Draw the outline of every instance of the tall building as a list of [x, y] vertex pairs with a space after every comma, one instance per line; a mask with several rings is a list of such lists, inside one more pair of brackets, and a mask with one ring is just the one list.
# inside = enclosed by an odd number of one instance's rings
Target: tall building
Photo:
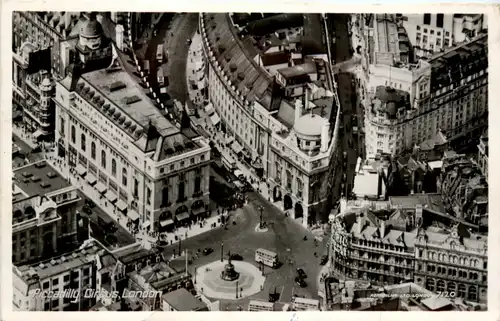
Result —
[[188, 129], [177, 127], [168, 120], [145, 94], [124, 68], [125, 60], [103, 33], [103, 27], [91, 14], [90, 19], [82, 26], [79, 38], [67, 46], [67, 52], [72, 64], [67, 76], [56, 84], [56, 138], [60, 156], [65, 157], [70, 166], [75, 168], [79, 175], [85, 178], [84, 183], [93, 186], [93, 199], [104, 198], [116, 206], [116, 210], [125, 213], [131, 222], [159, 231], [170, 228], [176, 224], [183, 224], [207, 214], [209, 202], [209, 178], [210, 148], [207, 142]]
[[473, 40], [437, 55], [426, 61], [420, 61], [415, 65], [382, 65], [370, 66], [370, 73], [368, 81], [365, 105], [365, 141], [367, 157], [373, 157], [380, 153], [399, 154], [406, 150], [411, 150], [415, 145], [423, 144], [441, 135], [451, 146], [460, 147], [479, 135], [487, 124], [487, 77], [488, 73], [487, 52], [487, 35], [480, 35]]
[[88, 238], [88, 226], [86, 220], [78, 214], [78, 203], [81, 199], [78, 194], [77, 188], [71, 185], [43, 160], [23, 167], [18, 168], [14, 171], [13, 184], [13, 190], [12, 245], [12, 262], [16, 265], [36, 261], [72, 250]]
[[453, 291], [457, 296], [467, 301], [486, 302], [487, 244], [487, 236], [475, 233], [477, 226], [446, 214], [444, 205], [440, 201], [441, 196], [436, 194], [417, 194], [406, 197], [392, 197], [386, 202], [367, 201], [350, 201], [345, 212], [332, 218], [332, 232], [330, 248], [331, 274], [337, 278], [361, 280], [380, 285], [413, 282], [432, 291]]
[[[285, 210], [290, 210], [292, 218], [301, 218], [304, 226], [327, 218], [335, 194], [339, 194], [334, 180], [339, 179], [341, 166], [338, 133], [340, 108], [336, 104], [329, 67], [323, 56], [323, 48], [317, 47], [317, 40], [311, 39], [306, 45], [308, 52], [300, 51], [294, 36], [299, 28], [304, 28], [304, 35], [310, 35], [312, 30], [318, 26], [316, 20], [311, 18], [305, 24], [303, 15], [275, 15], [265, 18], [246, 17], [255, 21], [246, 24], [240, 19], [242, 15], [204, 13], [200, 15], [200, 32], [202, 36], [204, 52], [208, 65], [209, 99], [220, 118], [221, 130], [234, 140], [231, 148], [252, 166], [269, 184], [272, 201]], [[273, 55], [279, 58], [288, 58], [288, 66], [281, 66], [285, 60], [267, 61], [271, 52], [279, 53], [286, 50], [292, 54]], [[264, 42], [264, 35], [269, 35]], [[232, 23], [237, 20], [238, 26]]]
[[443, 14], [428, 13], [424, 14], [405, 14], [402, 21], [410, 42], [415, 47], [415, 53], [417, 57], [430, 57], [433, 53], [437, 53], [462, 42], [471, 40], [477, 36], [482, 30], [487, 28], [486, 15], [482, 14]]

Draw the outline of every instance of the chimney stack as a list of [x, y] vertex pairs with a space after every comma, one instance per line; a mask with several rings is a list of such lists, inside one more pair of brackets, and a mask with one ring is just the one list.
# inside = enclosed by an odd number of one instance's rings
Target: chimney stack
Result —
[[331, 123], [327, 122], [323, 125], [321, 132], [321, 147], [320, 151], [322, 152], [326, 152], [328, 150], [330, 137], [329, 133], [330, 131], [330, 124]]
[[302, 103], [300, 99], [297, 99], [295, 103], [295, 122], [296, 124], [298, 120], [302, 115]]
[[310, 87], [306, 85], [305, 88], [305, 90], [304, 108], [307, 112], [310, 108], [311, 90], [310, 88], [309, 88]]
[[363, 213], [360, 213], [356, 214], [357, 232], [358, 235], [360, 235], [364, 227], [364, 224]]
[[116, 44], [119, 50], [122, 51], [123, 51], [124, 37], [124, 28], [122, 25], [118, 24], [117, 24], [115, 28], [116, 32]]
[[71, 19], [72, 13], [70, 12], [66, 12], [64, 17], [64, 21], [65, 29], [69, 29], [71, 26]]
[[384, 238], [385, 236], [385, 232], [386, 228], [385, 224], [385, 220], [381, 220], [380, 225], [380, 230], [381, 238]]

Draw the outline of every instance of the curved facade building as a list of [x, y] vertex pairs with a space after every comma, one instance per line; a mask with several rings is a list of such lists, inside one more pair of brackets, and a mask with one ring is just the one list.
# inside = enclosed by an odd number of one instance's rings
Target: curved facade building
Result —
[[[332, 90], [328, 63], [321, 58], [306, 55], [298, 62], [290, 60], [288, 64], [280, 62], [280, 66], [267, 70], [259, 65], [259, 57], [273, 50], [283, 50], [281, 46], [260, 46], [256, 38], [239, 32], [245, 28], [233, 24], [234, 15], [225, 13], [202, 13], [200, 17], [199, 29], [203, 40], [203, 48], [208, 67], [209, 98], [221, 120], [221, 128], [228, 136], [232, 136], [243, 149], [243, 155], [256, 170], [261, 166], [263, 175], [269, 185], [269, 200], [306, 226], [321, 221], [325, 221], [337, 194], [335, 181], [340, 175], [338, 128], [339, 113]], [[296, 47], [291, 45], [285, 49], [298, 54]]]

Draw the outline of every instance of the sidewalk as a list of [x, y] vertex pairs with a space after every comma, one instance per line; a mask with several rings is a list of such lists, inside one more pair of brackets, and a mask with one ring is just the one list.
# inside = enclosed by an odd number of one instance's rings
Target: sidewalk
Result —
[[186, 70], [187, 84], [189, 98], [193, 103], [197, 109], [203, 109], [205, 104], [205, 100], [201, 91], [203, 89], [198, 87], [197, 91], [191, 88], [191, 81], [197, 85], [201, 82], [205, 85], [205, 73], [203, 53], [202, 44], [202, 39], [200, 34], [196, 32], [192, 39], [192, 41], [188, 51], [187, 64]]
[[24, 132], [22, 128], [18, 127], [17, 126], [13, 124], [12, 127], [12, 132], [21, 139], [25, 143], [33, 149], [37, 147], [37, 145], [34, 140], [34, 139], [31, 134], [27, 133]]

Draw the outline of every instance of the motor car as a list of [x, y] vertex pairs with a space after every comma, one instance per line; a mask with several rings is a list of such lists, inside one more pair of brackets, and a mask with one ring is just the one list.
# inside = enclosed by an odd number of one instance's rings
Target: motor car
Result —
[[231, 255], [231, 260], [238, 261], [242, 261], [243, 259], [244, 258], [240, 255], [236, 253], [232, 254]]
[[301, 278], [300, 277], [296, 277], [295, 280], [296, 284], [301, 287], [303, 287], [301, 288], [307, 287], [307, 283]]
[[328, 257], [327, 255], [323, 255], [321, 258], [320, 263], [320, 265], [325, 265], [328, 261]]
[[299, 268], [297, 268], [297, 272], [299, 277], [303, 279], [307, 278], [307, 275], [303, 269]]
[[206, 256], [210, 254], [214, 251], [212, 248], [206, 248], [203, 250], [203, 254]]

